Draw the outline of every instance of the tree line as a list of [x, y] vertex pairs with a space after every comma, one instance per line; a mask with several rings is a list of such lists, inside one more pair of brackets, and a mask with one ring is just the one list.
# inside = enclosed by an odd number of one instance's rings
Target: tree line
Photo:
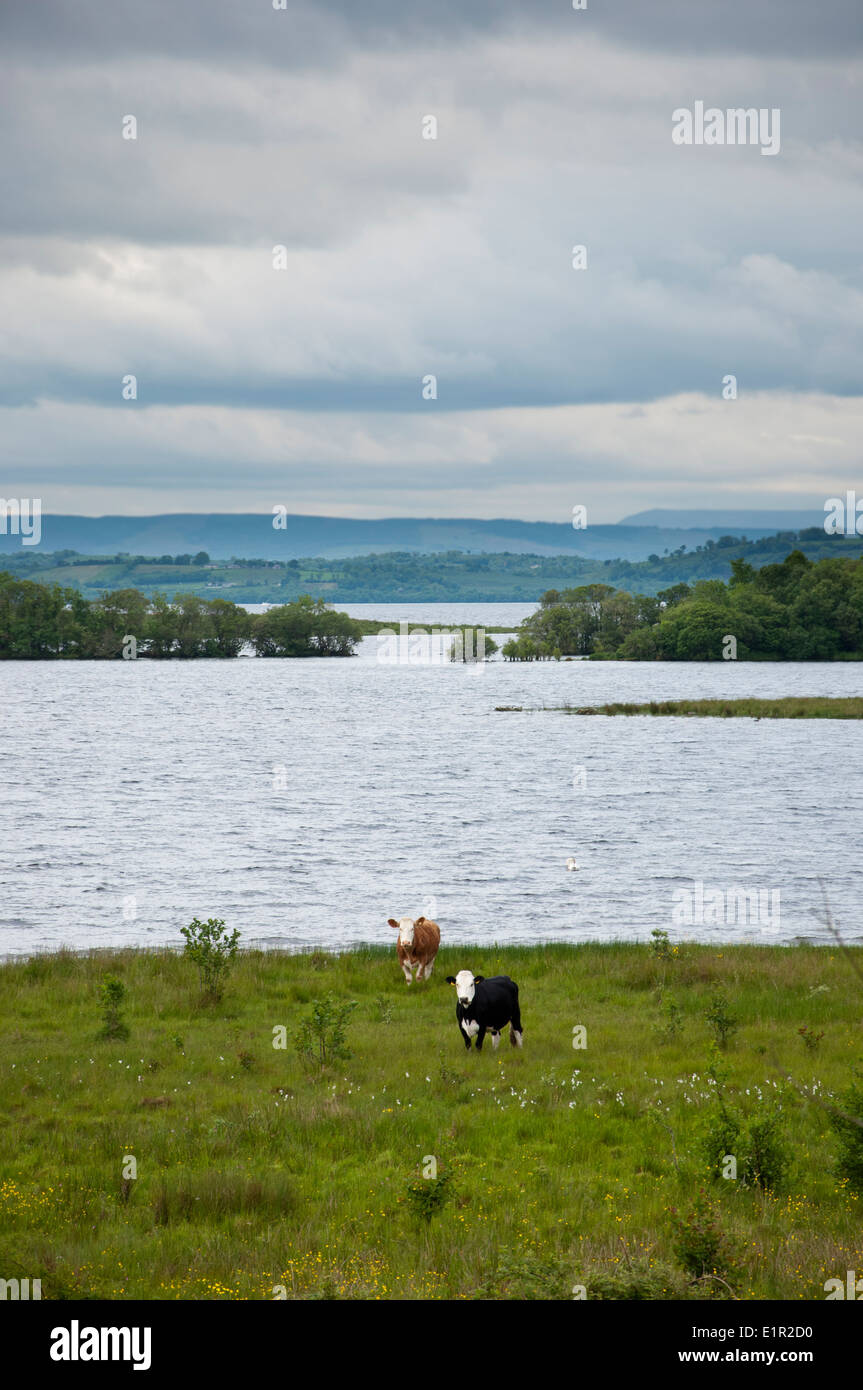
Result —
[[504, 659], [522, 661], [557, 659], [566, 656], [646, 660], [717, 660], [730, 653], [739, 659], [804, 661], [863, 658], [863, 559], [827, 558], [814, 562], [795, 549], [783, 561], [756, 569], [741, 557], [732, 561], [729, 582], [709, 578], [690, 585], [681, 582], [654, 595], [632, 594], [601, 583], [542, 594], [539, 610], [523, 622], [515, 638], [503, 645]]
[[5, 572], [0, 573], [0, 659], [114, 659], [140, 657], [155, 659], [236, 658], [248, 644], [261, 657], [350, 656], [363, 635], [360, 624], [307, 595], [258, 616], [225, 599], [204, 599], [194, 594], [177, 594], [172, 602], [159, 593], [149, 597], [134, 589], [117, 590], [88, 601], [78, 590], [17, 579]]

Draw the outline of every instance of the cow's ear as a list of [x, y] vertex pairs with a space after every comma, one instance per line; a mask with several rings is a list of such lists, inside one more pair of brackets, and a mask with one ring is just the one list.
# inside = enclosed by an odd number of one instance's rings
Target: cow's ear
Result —
[[426, 920], [425, 916], [421, 916], [415, 919], [415, 925], [422, 925]]
[[399, 924], [394, 918], [387, 919], [389, 927], [398, 928]]
[[456, 979], [452, 976], [445, 977], [447, 983], [454, 985], [456, 984]]
[[484, 981], [485, 977], [481, 975], [474, 975], [474, 985]]

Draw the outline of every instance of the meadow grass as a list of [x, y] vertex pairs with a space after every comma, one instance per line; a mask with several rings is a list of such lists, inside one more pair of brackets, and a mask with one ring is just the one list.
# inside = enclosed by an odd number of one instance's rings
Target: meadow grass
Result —
[[[824, 1299], [824, 1280], [863, 1270], [860, 1199], [836, 1175], [837, 1142], [822, 1104], [842, 1093], [862, 1055], [860, 983], [847, 954], [833, 947], [682, 944], [664, 960], [644, 944], [442, 948], [431, 981], [406, 987], [392, 947], [359, 948], [339, 955], [242, 952], [220, 1003], [200, 998], [195, 967], [171, 950], [49, 955], [0, 965], [0, 1277], [41, 1278], [43, 1298], [270, 1299], [282, 1288], [287, 1298], [571, 1298], [578, 1284], [592, 1297]], [[791, 1155], [790, 1172], [774, 1193], [711, 1177], [698, 1138], [717, 1107], [717, 1076], [728, 1103], [749, 1119], [775, 1112]], [[520, 986], [525, 1047], [466, 1052], [455, 1022], [454, 993], [443, 977], [465, 966], [485, 975], [508, 973]], [[325, 994], [359, 1003], [347, 1027], [351, 1056], [323, 1069], [304, 1063], [291, 1041], [300, 1021]], [[676, 1253], [675, 1212], [684, 1214], [703, 1188], [736, 1257], [695, 1281]], [[128, 1040], [101, 1039], [100, 986], [105, 974], [123, 980]], [[716, 988], [723, 990], [741, 1025], [725, 1052], [714, 1052], [706, 1013]], [[432, 1157], [446, 1182], [424, 1218], [415, 1194]], [[811, 1051], [799, 1028], [825, 1034]], [[575, 1027], [586, 1027], [586, 1048], [573, 1048]], [[277, 1027], [287, 1028], [287, 1048], [273, 1047]]]

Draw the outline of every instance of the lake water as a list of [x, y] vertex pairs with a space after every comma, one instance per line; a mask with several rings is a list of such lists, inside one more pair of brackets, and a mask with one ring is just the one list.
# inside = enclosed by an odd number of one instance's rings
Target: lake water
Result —
[[[846, 939], [861, 940], [859, 847], [863, 791], [863, 728], [856, 722], [577, 717], [556, 713], [497, 713], [495, 705], [543, 705], [706, 696], [863, 695], [863, 666], [852, 664], [489, 663], [477, 670], [435, 661], [421, 665], [381, 663], [377, 638], [367, 638], [357, 660], [0, 663], [0, 703], [4, 772], [0, 833], [0, 955], [47, 949], [181, 943], [178, 929], [194, 916], [224, 918], [246, 944], [333, 949], [364, 941], [394, 944], [388, 916], [432, 914], [447, 942], [644, 939], [658, 926], [677, 938], [723, 941], [827, 940], [820, 880]], [[443, 605], [353, 605], [367, 616], [513, 624], [533, 605]], [[730, 921], [675, 922], [676, 892], [698, 884], [724, 894]], [[767, 911], [755, 921], [732, 904], [734, 886], [761, 894]]]

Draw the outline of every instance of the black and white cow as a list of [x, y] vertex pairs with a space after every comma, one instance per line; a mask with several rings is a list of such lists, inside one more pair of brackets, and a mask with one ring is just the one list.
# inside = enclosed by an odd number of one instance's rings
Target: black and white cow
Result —
[[491, 1032], [493, 1049], [498, 1048], [501, 1029], [510, 1024], [510, 1044], [521, 1048], [523, 1035], [519, 1006], [518, 987], [508, 976], [498, 976], [487, 979], [480, 975], [475, 977], [469, 970], [462, 970], [455, 976], [446, 977], [448, 982], [457, 988], [456, 1017], [468, 1051], [475, 1036], [477, 1051], [481, 1051], [486, 1032]]

